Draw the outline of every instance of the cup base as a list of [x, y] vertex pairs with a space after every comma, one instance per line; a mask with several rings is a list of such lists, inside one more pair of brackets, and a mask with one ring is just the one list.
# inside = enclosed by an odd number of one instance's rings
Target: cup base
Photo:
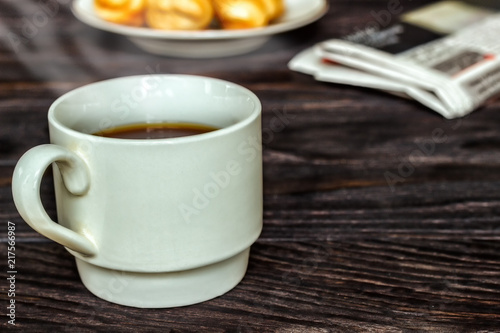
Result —
[[232, 257], [216, 263], [189, 270], [172, 272], [148, 273], [129, 272], [110, 269], [97, 266], [76, 258], [77, 267], [82, 281], [86, 288], [96, 296], [112, 303], [141, 308], [164, 308], [184, 306], [206, 301], [219, 296], [234, 288], [243, 278], [247, 268], [250, 248], [247, 249]]

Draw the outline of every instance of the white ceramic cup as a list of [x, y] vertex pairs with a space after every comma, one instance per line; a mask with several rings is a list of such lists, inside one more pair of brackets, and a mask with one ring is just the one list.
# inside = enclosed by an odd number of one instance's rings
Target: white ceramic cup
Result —
[[[111, 302], [130, 306], [151, 308], [182, 306], [200, 302], [222, 295], [240, 282], [246, 271], [250, 247], [258, 237], [262, 228], [261, 104], [253, 93], [239, 85], [216, 79], [185, 75], [146, 75], [113, 79], [91, 84], [72, 91], [57, 99], [49, 109], [48, 118], [51, 144], [34, 147], [22, 156], [15, 169], [12, 184], [14, 201], [22, 218], [39, 233], [65, 246], [75, 258], [82, 282], [95, 295]], [[178, 122], [207, 124], [221, 129], [212, 132], [170, 139], [119, 139], [90, 135], [107, 127], [144, 122]], [[58, 223], [52, 221], [43, 208], [40, 197], [40, 187], [43, 171], [53, 164]]]

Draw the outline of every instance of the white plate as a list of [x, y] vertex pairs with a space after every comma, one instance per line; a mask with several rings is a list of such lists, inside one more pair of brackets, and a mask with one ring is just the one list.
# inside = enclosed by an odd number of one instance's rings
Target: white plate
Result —
[[105, 21], [97, 16], [94, 10], [94, 0], [74, 0], [72, 8], [74, 15], [83, 22], [96, 28], [126, 36], [139, 47], [148, 52], [156, 54], [193, 58], [221, 57], [246, 53], [254, 50], [263, 45], [272, 35], [284, 32], [304, 26], [321, 18], [329, 10], [326, 0], [285, 0], [286, 11], [280, 19], [268, 26], [260, 28], [237, 30], [217, 30], [213, 29], [194, 31], [173, 31], [157, 30], [144, 27], [134, 27], [116, 24]]

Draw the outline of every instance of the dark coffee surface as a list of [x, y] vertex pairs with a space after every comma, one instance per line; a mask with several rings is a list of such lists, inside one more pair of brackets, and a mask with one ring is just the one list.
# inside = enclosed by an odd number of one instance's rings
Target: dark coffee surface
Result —
[[217, 130], [217, 128], [210, 126], [200, 124], [184, 123], [142, 123], [140, 124], [130, 124], [111, 128], [92, 134], [94, 135], [113, 138], [130, 139], [160, 139], [181, 137], [201, 134]]

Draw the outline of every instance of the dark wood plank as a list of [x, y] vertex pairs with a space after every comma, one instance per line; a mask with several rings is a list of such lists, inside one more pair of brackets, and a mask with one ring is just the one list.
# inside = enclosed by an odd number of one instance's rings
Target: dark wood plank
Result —
[[[108, 330], [127, 332], [159, 330], [192, 331], [291, 332], [335, 332], [367, 330], [382, 331], [396, 330], [413, 331], [467, 332], [498, 329], [500, 312], [499, 243], [494, 241], [471, 240], [445, 241], [401, 241], [379, 239], [365, 242], [271, 242], [259, 241], [253, 248], [247, 275], [240, 285], [225, 295], [205, 303], [182, 308], [145, 310], [120, 306], [103, 301], [90, 294], [80, 282], [72, 257], [59, 245], [27, 243], [17, 245], [18, 270], [16, 288], [17, 318], [18, 328], [24, 331], [37, 331], [41, 326], [47, 331], [70, 331], [89, 332], [105, 325]], [[1, 279], [5, 279], [5, 272], [0, 272]]]
[[[454, 238], [492, 240], [500, 238], [500, 227], [498, 221], [500, 214], [500, 182], [439, 182], [422, 185], [410, 185], [398, 186], [394, 192], [388, 187], [362, 187], [344, 188], [333, 191], [323, 191], [299, 195], [297, 194], [266, 195], [264, 203], [264, 229], [260, 238], [267, 241], [278, 240], [288, 241], [295, 240], [299, 241], [353, 239], [389, 238], [402, 239], [408, 238], [425, 240]], [[5, 186], [0, 187], [0, 202], [3, 208], [0, 214], [0, 225], [4, 226], [10, 221], [17, 223], [21, 241], [44, 238], [23, 222], [15, 210], [7, 177]], [[46, 210], [53, 219], [57, 220], [51, 177], [48, 174], [42, 188], [42, 197]]]

